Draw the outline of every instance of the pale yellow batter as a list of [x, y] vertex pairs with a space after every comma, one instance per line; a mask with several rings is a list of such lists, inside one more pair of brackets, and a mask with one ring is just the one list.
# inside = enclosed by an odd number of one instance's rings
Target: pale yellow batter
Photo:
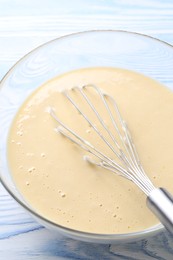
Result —
[[80, 115], [74, 115], [74, 110], [58, 90], [78, 85], [93, 83], [105, 90], [116, 99], [120, 110], [130, 129], [143, 166], [155, 186], [162, 186], [173, 192], [173, 165], [172, 161], [173, 147], [173, 140], [172, 136], [173, 130], [173, 93], [155, 81], [142, 75], [126, 70], [110, 68], [93, 68], [74, 71], [56, 78], [46, 83], [30, 96], [21, 108], [15, 118], [10, 131], [8, 147], [9, 165], [15, 182], [22, 195], [37, 212], [47, 218], [61, 225], [79, 230], [97, 233], [124, 233], [142, 230], [156, 224], [157, 220], [147, 208], [145, 195], [132, 183], [106, 170], [92, 166], [81, 158], [86, 153], [53, 130], [58, 125], [48, 113], [49, 107], [53, 107], [58, 115], [73, 128], [91, 139], [95, 139], [92, 131], [87, 124], [83, 122]]

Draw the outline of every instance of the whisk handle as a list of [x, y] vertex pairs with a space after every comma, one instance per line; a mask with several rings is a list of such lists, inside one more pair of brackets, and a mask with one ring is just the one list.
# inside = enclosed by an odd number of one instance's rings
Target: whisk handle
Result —
[[148, 207], [158, 218], [168, 231], [173, 234], [173, 197], [166, 189], [162, 188], [156, 188], [151, 192], [147, 198], [147, 205]]

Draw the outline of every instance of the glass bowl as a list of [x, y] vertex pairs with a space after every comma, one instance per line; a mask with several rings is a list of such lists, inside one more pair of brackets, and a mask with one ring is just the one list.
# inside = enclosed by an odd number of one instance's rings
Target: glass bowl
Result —
[[85, 241], [104, 243], [116, 243], [129, 242], [142, 239], [148, 236], [153, 236], [157, 233], [163, 230], [162, 225], [157, 225], [145, 230], [138, 232], [123, 234], [98, 234], [82, 232], [65, 227], [52, 222], [39, 214], [31, 208], [22, 197], [16, 188], [10, 174], [8, 169], [7, 150], [7, 142], [8, 132], [13, 118], [20, 106], [27, 97], [32, 92], [46, 81], [56, 76], [76, 69], [92, 67], [117, 67], [136, 71], [152, 78], [160, 82], [169, 88], [173, 89], [173, 47], [166, 43], [148, 36], [124, 31], [107, 31], [90, 31], [73, 34], [53, 40], [37, 48], [25, 56], [12, 67], [2, 80], [0, 84], [0, 141], [0, 178], [3, 185], [12, 197], [36, 219], [40, 223], [46, 227], [73, 238]]

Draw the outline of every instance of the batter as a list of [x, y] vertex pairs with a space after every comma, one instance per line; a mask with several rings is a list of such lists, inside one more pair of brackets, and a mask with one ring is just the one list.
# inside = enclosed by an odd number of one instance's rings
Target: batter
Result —
[[142, 165], [155, 186], [164, 187], [173, 193], [173, 168], [172, 164], [173, 142], [172, 134], [173, 130], [173, 93], [169, 90], [155, 81], [135, 72], [113, 68], [91, 68], [73, 71], [53, 79], [42, 86], [31, 95], [19, 110], [12, 124], [9, 136], [8, 149], [9, 166], [16, 185], [22, 195], [35, 211], [52, 221], [64, 226], [85, 232], [108, 234], [133, 232], [143, 230], [158, 223], [155, 217], [146, 206], [146, 197], [134, 184], [106, 170], [91, 165], [81, 158], [86, 153], [54, 130], [57, 124], [49, 114], [49, 108], [52, 107], [61, 119], [87, 138], [95, 139], [92, 131], [79, 114], [75, 114], [74, 110], [59, 91], [76, 85], [81, 86], [85, 84], [92, 83], [103, 89], [115, 98], [123, 117], [126, 121], [132, 134]]

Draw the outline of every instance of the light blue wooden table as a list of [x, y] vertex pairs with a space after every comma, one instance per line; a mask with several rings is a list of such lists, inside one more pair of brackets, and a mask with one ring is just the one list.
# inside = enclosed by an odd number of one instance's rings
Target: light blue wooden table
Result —
[[[28, 52], [37, 46], [45, 42], [63, 35], [75, 32], [94, 29], [116, 29], [132, 31], [147, 34], [156, 37], [173, 45], [173, 0], [138, 0], [76, 0], [28, 0], [24, 1], [20, 0], [0, 0], [0, 79], [16, 61]], [[119, 260], [123, 259], [134, 260], [173, 260], [173, 239], [166, 232], [153, 238], [123, 245], [106, 245], [90, 244], [73, 240], [53, 234], [38, 224], [14, 202], [0, 184], [0, 260], [34, 260], [75, 259], [90, 260], [115, 259]]]

